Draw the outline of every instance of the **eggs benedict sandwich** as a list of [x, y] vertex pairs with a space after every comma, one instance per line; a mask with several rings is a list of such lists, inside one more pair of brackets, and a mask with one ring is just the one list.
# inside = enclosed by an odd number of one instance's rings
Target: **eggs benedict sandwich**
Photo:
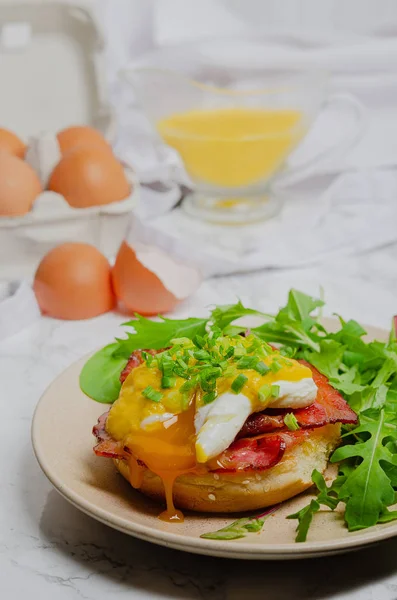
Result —
[[303, 360], [293, 360], [251, 333], [227, 335], [223, 332], [210, 329], [207, 333], [190, 338], [174, 338], [166, 349], [134, 351], [121, 375], [122, 387], [118, 398], [107, 413], [101, 416], [93, 431], [98, 441], [94, 449], [97, 455], [112, 458], [121, 474], [137, 489], [148, 496], [166, 502], [167, 510], [159, 516], [165, 520], [180, 521], [184, 517], [178, 509], [208, 512], [233, 512], [253, 510], [278, 503], [298, 494], [312, 485], [311, 475], [314, 469], [324, 473], [330, 455], [340, 441], [341, 424], [357, 423], [357, 416], [343, 398], [313, 366]]

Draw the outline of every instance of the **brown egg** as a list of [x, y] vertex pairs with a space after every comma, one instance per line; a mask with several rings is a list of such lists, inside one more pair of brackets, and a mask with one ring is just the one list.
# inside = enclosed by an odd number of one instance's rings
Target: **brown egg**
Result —
[[94, 247], [88, 244], [80, 243], [65, 243], [51, 250], [42, 260], [36, 272], [34, 280], [34, 290], [42, 313], [55, 318], [70, 320], [77, 320], [95, 317], [112, 309], [115, 304], [115, 297], [112, 289], [110, 265], [105, 257]]
[[4, 128], [0, 128], [0, 151], [3, 151], [22, 159], [25, 157], [27, 147], [21, 139], [17, 135], [10, 131]]
[[113, 155], [102, 149], [91, 147], [79, 147], [65, 155], [54, 169], [51, 175], [48, 188], [63, 195], [71, 207], [82, 208], [99, 205], [103, 205], [122, 200], [129, 196], [131, 188], [122, 166]]
[[[151, 249], [151, 255], [156, 264], [152, 271], [139, 260], [135, 251], [129, 244], [123, 242], [119, 250], [112, 272], [112, 278], [114, 290], [117, 297], [128, 311], [132, 313], [136, 312], [147, 316], [165, 313], [174, 309], [179, 302], [193, 293], [200, 283], [200, 276], [196, 269], [180, 265], [172, 261], [159, 250]], [[170, 291], [171, 286], [177, 294]], [[155, 274], [155, 270], [160, 274]]]
[[64, 129], [58, 133], [57, 138], [63, 155], [78, 147], [85, 146], [93, 146], [99, 148], [106, 149], [112, 152], [112, 149], [102, 134], [97, 130], [91, 127], [85, 126], [72, 126]]
[[0, 152], [0, 216], [22, 216], [30, 211], [35, 200], [42, 191], [42, 187], [38, 176], [32, 167], [19, 158], [11, 155], [4, 152]]

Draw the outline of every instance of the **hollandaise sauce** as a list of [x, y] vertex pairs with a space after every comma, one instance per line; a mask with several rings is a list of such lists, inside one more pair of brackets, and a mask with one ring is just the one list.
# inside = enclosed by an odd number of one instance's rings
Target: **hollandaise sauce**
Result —
[[252, 185], [266, 179], [283, 164], [288, 155], [307, 131], [303, 116], [298, 110], [286, 109], [223, 108], [195, 110], [172, 115], [158, 122], [157, 128], [164, 141], [178, 151], [191, 178], [196, 181], [223, 187], [232, 188]]
[[291, 359], [284, 357], [253, 335], [228, 337], [211, 332], [194, 340], [183, 338], [173, 341], [171, 348], [153, 356], [147, 355], [144, 363], [131, 371], [123, 385], [118, 399], [111, 408], [106, 424], [107, 432], [128, 449], [128, 461], [131, 485], [138, 490], [142, 485], [146, 468], [162, 479], [167, 508], [159, 518], [177, 523], [183, 520], [183, 514], [174, 507], [173, 490], [175, 480], [184, 474], [207, 472], [212, 461], [230, 446], [251, 413], [264, 410], [267, 406], [289, 407], [304, 407], [314, 401], [317, 391], [309, 368]]

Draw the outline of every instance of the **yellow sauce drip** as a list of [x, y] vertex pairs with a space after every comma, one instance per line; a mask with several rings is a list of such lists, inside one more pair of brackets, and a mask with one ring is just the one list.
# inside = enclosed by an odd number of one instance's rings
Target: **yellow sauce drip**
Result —
[[129, 477], [130, 483], [133, 488], [138, 489], [142, 486], [143, 476], [145, 468], [138, 464], [137, 460], [133, 455], [128, 459], [129, 473]]
[[166, 510], [161, 513], [158, 518], [164, 521], [169, 522], [178, 522], [180, 523], [184, 521], [184, 516], [182, 512], [176, 509], [174, 505], [173, 494], [173, 488], [175, 480], [180, 473], [176, 474], [172, 473], [163, 473], [159, 475], [162, 480], [164, 488], [166, 501]]

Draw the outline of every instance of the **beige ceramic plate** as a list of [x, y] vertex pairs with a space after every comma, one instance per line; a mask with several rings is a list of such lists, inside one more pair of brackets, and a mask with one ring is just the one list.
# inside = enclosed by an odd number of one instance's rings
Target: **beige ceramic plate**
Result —
[[[94, 442], [91, 432], [98, 416], [108, 408], [91, 400], [80, 391], [78, 381], [80, 371], [84, 363], [85, 358], [73, 365], [54, 381], [41, 398], [34, 416], [32, 430], [33, 447], [40, 465], [47, 477], [63, 496], [78, 508], [98, 520], [116, 529], [139, 538], [165, 546], [196, 553], [242, 559], [292, 559], [313, 557], [352, 550], [397, 535], [397, 524], [386, 524], [349, 534], [339, 512], [322, 511], [314, 517], [307, 542], [298, 544], [294, 543], [296, 521], [284, 518], [307, 504], [310, 494], [303, 494], [288, 502], [266, 520], [261, 533], [250, 533], [244, 539], [224, 541], [201, 539], [199, 535], [224, 527], [239, 516], [214, 516], [202, 514], [186, 514], [184, 524], [169, 524], [158, 520], [159, 506], [131, 488], [116, 471], [111, 460], [96, 457], [92, 450]], [[379, 339], [385, 338], [386, 332], [370, 328], [370, 335]]]

